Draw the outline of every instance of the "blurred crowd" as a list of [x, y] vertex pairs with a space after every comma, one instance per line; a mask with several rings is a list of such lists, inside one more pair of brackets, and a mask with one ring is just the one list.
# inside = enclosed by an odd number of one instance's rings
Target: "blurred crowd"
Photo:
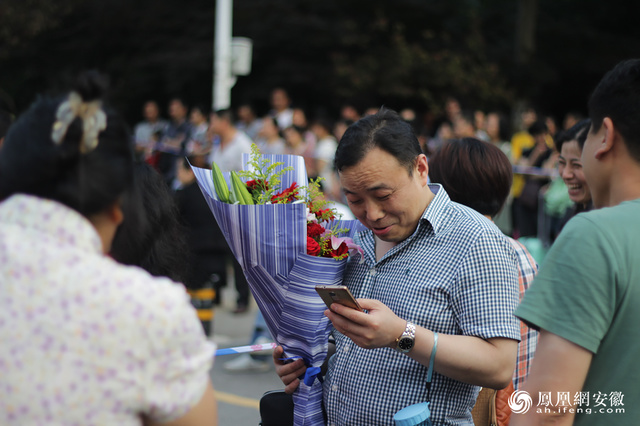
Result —
[[[338, 114], [318, 113], [311, 117], [305, 108], [297, 107], [284, 88], [274, 88], [270, 95], [270, 110], [260, 117], [251, 103], [242, 103], [229, 109], [212, 111], [197, 105], [189, 107], [179, 98], [172, 99], [167, 106], [168, 119], [161, 117], [161, 107], [153, 100], [147, 100], [142, 109], [144, 119], [135, 126], [135, 145], [139, 157], [155, 167], [174, 189], [181, 187], [176, 172], [177, 160], [187, 155], [194, 166], [209, 168], [215, 160], [224, 171], [241, 169], [241, 153], [249, 153], [251, 143], [255, 143], [263, 154], [291, 154], [304, 156], [309, 178], [321, 177], [326, 198], [342, 204], [346, 201], [340, 190], [337, 176], [333, 167], [333, 158], [337, 144], [347, 127], [361, 118], [376, 113], [380, 108], [374, 106], [360, 110], [352, 104], [343, 104]], [[538, 113], [534, 108], [526, 107], [511, 115], [498, 111], [465, 108], [456, 98], [448, 97], [443, 106], [441, 115], [406, 108], [399, 111], [400, 116], [412, 126], [425, 153], [429, 157], [450, 140], [473, 137], [499, 147], [508, 157], [515, 169], [511, 195], [495, 222], [504, 233], [515, 238], [526, 237], [536, 238], [546, 248], [552, 243], [567, 218], [568, 211], [576, 207], [558, 171], [561, 140], [567, 137], [567, 132], [584, 118], [579, 112], [569, 111], [559, 120], [555, 117]], [[579, 205], [588, 206], [588, 188], [582, 188], [584, 196]]]

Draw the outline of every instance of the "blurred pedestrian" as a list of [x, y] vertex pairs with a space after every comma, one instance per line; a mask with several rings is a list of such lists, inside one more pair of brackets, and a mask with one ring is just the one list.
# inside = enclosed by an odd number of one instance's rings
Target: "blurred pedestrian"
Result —
[[480, 110], [475, 110], [473, 114], [474, 120], [474, 127], [476, 130], [475, 137], [483, 141], [488, 142], [489, 140], [489, 136], [487, 132], [487, 116], [484, 111]]
[[456, 117], [452, 123], [453, 125], [453, 134], [455, 138], [476, 137], [477, 133], [474, 122], [474, 118], [473, 114], [469, 111], [460, 111], [456, 116]]
[[[230, 171], [237, 171], [242, 170], [242, 153], [251, 153], [251, 146], [252, 142], [247, 135], [236, 128], [234, 124], [235, 120], [232, 111], [228, 109], [213, 111], [210, 115], [210, 129], [213, 133], [215, 137], [212, 149], [208, 161], [209, 164], [215, 162], [223, 172]], [[238, 314], [247, 312], [250, 298], [250, 294], [249, 287], [241, 267], [229, 249], [228, 252], [228, 257], [234, 266], [234, 275], [235, 285], [237, 292], [237, 305], [234, 312]]]
[[496, 111], [489, 112], [486, 117], [486, 130], [488, 139], [487, 141], [498, 147], [512, 162], [511, 153], [511, 145], [508, 139], [509, 138], [508, 121], [505, 115]]
[[330, 200], [339, 200], [341, 195], [339, 181], [333, 165], [337, 142], [331, 132], [332, 124], [328, 119], [321, 117], [315, 120], [311, 126], [311, 130], [314, 134], [317, 140], [314, 153], [315, 161], [315, 167], [318, 177], [323, 178], [321, 186], [326, 198]]
[[253, 107], [250, 103], [245, 103], [238, 106], [236, 114], [237, 116], [237, 120], [235, 124], [237, 129], [245, 133], [251, 140], [255, 141], [262, 127], [263, 122], [257, 116]]
[[157, 170], [163, 175], [167, 184], [172, 185], [176, 175], [176, 168], [177, 160], [185, 155], [186, 146], [191, 136], [192, 126], [187, 117], [188, 108], [182, 99], [178, 98], [173, 98], [169, 104], [169, 111], [170, 121], [163, 131], [155, 148], [158, 156], [156, 166]]
[[342, 120], [354, 122], [360, 119], [361, 117], [360, 113], [358, 109], [354, 104], [346, 103], [341, 106], [340, 111], [340, 120]]
[[208, 131], [209, 125], [207, 118], [206, 110], [200, 105], [196, 105], [191, 108], [189, 115], [189, 121], [192, 127], [186, 149], [185, 154], [189, 156], [195, 155], [200, 156], [210, 151], [211, 147], [211, 141], [208, 136]]
[[267, 116], [262, 119], [262, 125], [260, 130], [256, 139], [256, 144], [262, 154], [271, 155], [284, 154], [286, 150], [286, 144], [282, 136], [282, 134], [274, 117]]
[[166, 120], [161, 119], [158, 105], [154, 100], [148, 100], [143, 107], [143, 114], [144, 120], [136, 125], [134, 131], [134, 137], [136, 153], [137, 157], [143, 160], [149, 157], [160, 137], [168, 124]]
[[547, 169], [549, 174], [555, 169], [555, 163], [549, 162], [554, 152], [547, 144], [548, 130], [545, 123], [541, 121], [537, 121], [527, 129], [534, 141], [533, 147], [524, 149], [517, 164], [521, 166], [539, 169], [540, 174], [533, 174], [521, 175], [525, 182], [520, 195], [514, 198], [512, 205], [514, 232], [519, 237], [538, 237], [538, 224], [540, 201], [540, 189], [551, 181], [543, 169]]
[[310, 143], [305, 137], [305, 129], [295, 126], [291, 126], [284, 129], [283, 134], [285, 139], [286, 145], [285, 153], [289, 155], [298, 155], [304, 158], [307, 174], [309, 178], [317, 178], [318, 173], [315, 156], [315, 143]]
[[291, 108], [291, 100], [287, 92], [284, 88], [278, 87], [272, 90], [270, 99], [272, 108], [269, 114], [274, 117], [278, 123], [279, 128], [282, 130], [292, 125], [293, 125], [293, 111]]
[[234, 126], [235, 119], [231, 110], [227, 109], [211, 112], [209, 126], [214, 138], [213, 146], [208, 158], [208, 163], [216, 162], [222, 171], [238, 171], [242, 169], [242, 153], [251, 153], [251, 148], [252, 140], [245, 134]]
[[346, 130], [353, 122], [353, 121], [342, 119], [335, 123], [332, 132], [337, 141], [339, 142]]

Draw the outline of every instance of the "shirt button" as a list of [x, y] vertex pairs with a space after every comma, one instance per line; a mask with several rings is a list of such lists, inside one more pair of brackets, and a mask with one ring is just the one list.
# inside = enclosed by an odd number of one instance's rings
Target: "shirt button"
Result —
[[350, 349], [350, 348], [349, 346], [345, 346], [345, 348], [343, 350], [344, 353], [348, 353]]
[[332, 391], [336, 391], [338, 390], [338, 386], [336, 385], [332, 385], [331, 389]]
[[369, 272], [371, 276], [376, 276], [377, 272], [375, 268], [371, 268]]

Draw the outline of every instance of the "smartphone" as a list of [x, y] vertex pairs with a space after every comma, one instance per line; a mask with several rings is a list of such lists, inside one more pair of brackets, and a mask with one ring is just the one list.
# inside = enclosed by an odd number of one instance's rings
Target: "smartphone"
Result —
[[328, 307], [333, 303], [339, 303], [345, 306], [364, 312], [364, 311], [360, 306], [347, 287], [342, 285], [316, 285], [315, 289]]

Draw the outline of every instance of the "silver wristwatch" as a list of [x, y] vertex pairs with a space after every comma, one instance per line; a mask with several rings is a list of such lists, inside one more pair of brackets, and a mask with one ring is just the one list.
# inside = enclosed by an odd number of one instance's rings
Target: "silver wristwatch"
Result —
[[414, 324], [408, 321], [407, 321], [405, 330], [401, 336], [396, 340], [396, 345], [395, 349], [400, 352], [405, 354], [410, 352], [413, 348], [415, 343], [415, 334], [416, 328]]

